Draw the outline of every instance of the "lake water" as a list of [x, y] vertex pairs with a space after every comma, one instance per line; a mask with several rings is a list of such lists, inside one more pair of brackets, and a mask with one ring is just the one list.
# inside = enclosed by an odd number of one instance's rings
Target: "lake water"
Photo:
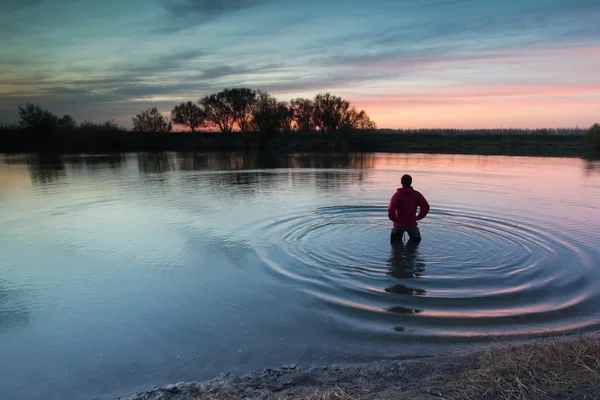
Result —
[[[0, 385], [3, 399], [103, 399], [182, 380], [204, 380], [226, 372], [238, 374], [291, 362], [304, 366], [431, 354], [492, 341], [599, 328], [600, 320], [600, 163], [576, 159], [431, 155], [306, 155], [180, 154], [171, 153], [75, 157], [0, 156]], [[405, 172], [413, 174], [415, 187], [431, 202], [431, 214], [419, 224], [424, 240], [416, 247], [391, 246], [387, 204]]]

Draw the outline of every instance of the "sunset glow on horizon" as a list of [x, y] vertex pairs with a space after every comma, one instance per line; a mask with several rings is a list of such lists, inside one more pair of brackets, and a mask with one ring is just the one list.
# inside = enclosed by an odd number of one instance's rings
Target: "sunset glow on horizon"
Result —
[[593, 0], [509, 0], [502, 2], [487, 0], [377, 0], [367, 3], [356, 0], [307, 0], [303, 2], [266, 0], [221, 0], [217, 2], [198, 0], [105, 1], [50, 0], [8, 1], [0, 14], [1, 45], [0, 50], [0, 122], [16, 122], [17, 106], [31, 100], [57, 114], [70, 114], [77, 120], [101, 121], [111, 119], [130, 127], [132, 115], [152, 105], [166, 113], [178, 102], [193, 100], [228, 87], [242, 86], [265, 90], [283, 101], [328, 92], [345, 98], [368, 113], [380, 128], [514, 128], [587, 127], [600, 120], [600, 2]]

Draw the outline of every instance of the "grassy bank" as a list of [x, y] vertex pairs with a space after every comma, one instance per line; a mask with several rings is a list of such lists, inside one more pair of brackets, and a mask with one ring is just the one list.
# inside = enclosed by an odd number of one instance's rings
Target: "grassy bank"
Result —
[[319, 400], [423, 399], [438, 398], [460, 400], [486, 399], [490, 400], [529, 399], [600, 399], [600, 342], [597, 334], [572, 338], [552, 338], [520, 345], [504, 345], [468, 353], [459, 353], [420, 359], [384, 362], [354, 366], [331, 366], [304, 371], [270, 370], [240, 378], [222, 377], [204, 384], [184, 383], [136, 395], [130, 398], [135, 400], [218, 400], [259, 399]]
[[581, 337], [577, 339], [562, 340], [554, 338], [531, 345], [507, 346], [496, 348], [484, 353], [476, 366], [466, 370], [459, 376], [457, 381], [447, 386], [448, 392], [453, 394], [453, 398], [468, 400], [486, 398], [509, 399], [524, 399], [543, 398], [548, 399], [586, 398], [591, 399], [600, 398], [600, 342], [597, 337]]
[[83, 131], [79, 129], [68, 131], [32, 133], [16, 129], [0, 131], [0, 152], [7, 153], [37, 152], [78, 153], [140, 152], [177, 151], [236, 151], [266, 149], [282, 152], [402, 152], [507, 155], [576, 156], [585, 156], [588, 148], [582, 134], [508, 134], [467, 133], [449, 134], [427, 133], [402, 133], [383, 131], [365, 132], [357, 131], [329, 134], [323, 134], [318, 132], [306, 133], [283, 133], [272, 135], [266, 135], [258, 133], [207, 133], [203, 132], [161, 133], [118, 131]]

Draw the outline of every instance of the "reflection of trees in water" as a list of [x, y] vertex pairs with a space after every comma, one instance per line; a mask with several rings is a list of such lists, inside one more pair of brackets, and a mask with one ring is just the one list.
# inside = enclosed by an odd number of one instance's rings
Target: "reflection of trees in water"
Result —
[[332, 172], [320, 171], [277, 173], [259, 172], [260, 171], [246, 172], [241, 170], [186, 177], [185, 179], [191, 179], [195, 181], [201, 180], [215, 187], [234, 186], [243, 186], [235, 190], [244, 189], [244, 194], [257, 193], [283, 186], [292, 185], [296, 187], [303, 187], [316, 188], [322, 191], [333, 191], [338, 190], [355, 182], [362, 180], [362, 172], [344, 172], [336, 171]]
[[14, 327], [21, 326], [29, 322], [29, 311], [19, 297], [20, 297], [21, 292], [17, 290], [9, 288], [8, 283], [4, 280], [0, 279], [0, 331], [8, 330]]
[[217, 153], [139, 153], [138, 158], [141, 173], [161, 173], [176, 170], [190, 171], [209, 170], [243, 170], [289, 168], [332, 169], [372, 169], [375, 164], [375, 156], [370, 154], [331, 154], [327, 153], [287, 155], [270, 152], [221, 152]]
[[181, 183], [191, 183], [219, 190], [231, 189], [231, 196], [246, 196], [275, 186], [277, 182], [274, 178], [274, 174], [258, 172], [243, 172], [244, 170], [259, 169], [255, 166], [262, 164], [256, 162], [258, 156], [254, 154], [254, 158], [248, 158], [248, 154], [240, 153], [146, 153], [138, 155], [139, 170], [145, 174], [161, 174], [172, 171], [213, 171], [212, 173], [200, 174], [186, 174], [177, 178]]
[[209, 166], [209, 158], [206, 154], [190, 153], [179, 153], [178, 155], [179, 163], [178, 163], [180, 170], [185, 171], [196, 171], [212, 169]]
[[309, 154], [305, 154], [291, 155], [289, 158], [289, 163], [288, 167], [293, 168], [331, 169], [343, 169], [347, 168], [356, 169], [372, 169], [375, 165], [376, 156], [372, 154], [354, 153], [346, 154], [342, 153], [338, 154], [324, 153], [313, 153]]
[[600, 160], [594, 159], [590, 160], [586, 160], [585, 165], [585, 173], [587, 176], [594, 175], [600, 175]]
[[326, 191], [337, 191], [355, 182], [363, 182], [365, 173], [362, 171], [350, 171], [346, 172], [340, 171], [321, 171], [315, 174], [315, 186]]
[[40, 154], [32, 156], [28, 159], [28, 165], [32, 183], [41, 185], [56, 182], [65, 178], [65, 165], [61, 156], [56, 154], [48, 154], [40, 153]]
[[332, 171], [322, 170], [318, 171], [304, 170], [291, 170], [286, 173], [279, 174], [281, 179], [296, 187], [313, 187], [325, 191], [336, 191], [346, 186], [348, 186], [356, 182], [361, 182], [364, 178], [366, 172], [360, 171]]
[[[257, 192], [274, 187], [281, 183], [314, 187], [324, 190], [336, 190], [354, 182], [364, 180], [364, 170], [373, 168], [375, 163], [375, 156], [364, 154], [327, 154], [285, 155], [269, 152], [223, 152], [221, 153], [139, 153], [138, 158], [139, 170], [145, 174], [160, 174], [172, 171], [232, 171], [229, 173], [217, 172], [210, 174], [196, 174], [182, 177], [183, 181], [200, 183], [205, 182], [215, 187], [234, 186], [245, 186], [244, 194], [251, 192]], [[239, 171], [276, 169], [289, 168], [291, 172], [278, 174], [255, 172], [233, 172]], [[318, 171], [292, 171], [300, 168], [321, 169]]]
[[237, 158], [238, 162], [232, 165], [232, 169], [267, 169], [286, 168], [288, 167], [287, 158], [285, 155], [278, 154], [270, 152], [259, 152], [257, 153], [250, 153], [242, 157], [242, 159]]
[[119, 154], [99, 155], [87, 155], [83, 156], [67, 157], [64, 159], [67, 165], [75, 170], [90, 172], [94, 173], [103, 171], [107, 169], [114, 170], [118, 170], [124, 167], [126, 163], [126, 156], [123, 154], [117, 153]]
[[138, 167], [140, 171], [145, 174], [160, 174], [175, 170], [175, 163], [171, 154], [167, 153], [139, 153], [137, 158], [138, 160]]
[[210, 174], [194, 177], [193, 179], [200, 179], [209, 184], [209, 187], [214, 188], [220, 191], [225, 191], [229, 197], [242, 197], [255, 196], [262, 192], [276, 188], [280, 182], [275, 174], [260, 172], [248, 172], [232, 171], [228, 172]]
[[34, 155], [30, 155], [26, 157], [5, 157], [3, 161], [9, 165], [27, 165], [32, 183], [42, 185], [57, 182], [63, 180], [66, 176], [66, 170], [71, 169], [77, 171], [94, 172], [100, 172], [107, 169], [117, 170], [123, 168], [126, 162], [126, 157], [122, 154], [118, 154], [94, 156], [63, 156], [58, 154], [46, 153], [41, 153]]
[[218, 170], [243, 170], [266, 169], [272, 169], [286, 167], [286, 157], [284, 156], [268, 152], [249, 152], [247, 153], [213, 153], [204, 155], [206, 168], [203, 169]]
[[213, 169], [232, 170], [293, 168], [328, 169], [340, 169], [344, 168], [359, 169], [366, 169], [373, 168], [375, 163], [375, 156], [363, 154], [340, 154], [320, 153], [288, 155], [270, 152], [249, 152], [247, 153], [226, 153], [212, 154], [208, 155], [208, 163]]
[[47, 154], [42, 153], [27, 158], [26, 162], [29, 168], [32, 183], [37, 184], [44, 184], [56, 182], [65, 178], [67, 168], [74, 171], [90, 173], [96, 173], [108, 170], [112, 170], [116, 171], [122, 169], [126, 163], [126, 156], [122, 154], [98, 155], [72, 156], [64, 156], [56, 154]]
[[303, 172], [302, 174], [297, 174], [290, 176], [293, 183], [300, 181], [304, 184], [309, 184], [326, 191], [335, 191], [355, 182], [362, 182], [369, 169], [373, 169], [375, 164], [375, 156], [371, 154], [324, 154], [293, 155], [289, 159], [291, 168], [319, 169], [320, 171]]
[[[408, 242], [396, 241], [392, 243], [391, 255], [388, 261], [388, 276], [402, 280], [404, 282], [395, 284], [385, 289], [385, 292], [396, 295], [409, 296], [426, 296], [426, 290], [409, 285], [403, 280], [413, 280], [422, 277], [425, 268], [425, 264], [418, 252], [418, 247], [419, 243], [409, 239]], [[400, 306], [395, 306], [388, 308], [389, 312], [400, 314], [419, 314], [423, 310]], [[404, 332], [404, 327], [396, 327], [395, 330], [399, 332]]]
[[221, 153], [144, 153], [138, 155], [139, 170], [144, 173], [162, 173], [179, 170], [183, 171], [222, 170], [236, 170], [269, 169], [285, 167], [287, 157], [270, 153], [231, 153], [223, 152]]
[[28, 165], [30, 162], [31, 156], [14, 155], [4, 154], [2, 159], [4, 164], [7, 165]]

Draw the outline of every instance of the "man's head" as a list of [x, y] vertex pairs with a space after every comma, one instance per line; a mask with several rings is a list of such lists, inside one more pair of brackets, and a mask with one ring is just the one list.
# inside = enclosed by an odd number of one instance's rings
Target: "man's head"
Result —
[[406, 174], [404, 175], [403, 175], [401, 179], [401, 183], [403, 187], [408, 187], [412, 185], [412, 178], [410, 175]]

